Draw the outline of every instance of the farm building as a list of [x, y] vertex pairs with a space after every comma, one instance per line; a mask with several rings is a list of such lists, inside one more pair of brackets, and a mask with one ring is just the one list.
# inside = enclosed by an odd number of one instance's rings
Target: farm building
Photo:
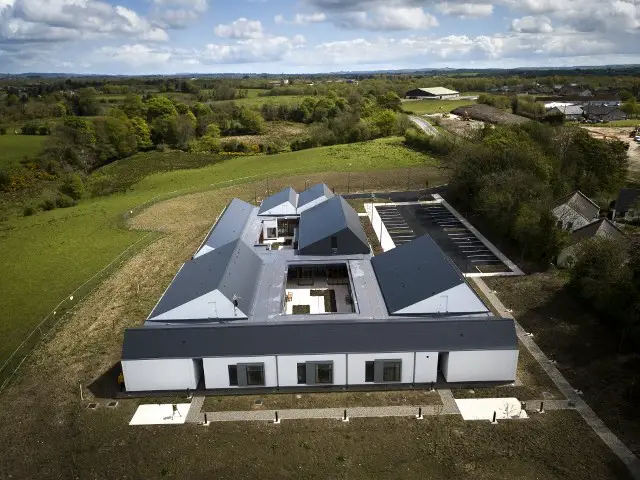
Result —
[[558, 267], [566, 267], [570, 266], [577, 253], [580, 249], [582, 242], [595, 238], [606, 238], [614, 240], [620, 238], [624, 235], [622, 231], [615, 226], [612, 222], [607, 219], [603, 218], [594, 221], [587, 225], [579, 228], [572, 232], [567, 246], [562, 250], [558, 256], [557, 263]]
[[546, 112], [546, 115], [562, 115], [566, 121], [579, 121], [584, 120], [584, 114], [583, 107], [578, 105], [558, 105], [551, 108]]
[[556, 218], [559, 227], [569, 231], [573, 231], [589, 224], [598, 218], [600, 210], [599, 206], [581, 192], [576, 191], [558, 200], [552, 212]]
[[459, 97], [459, 92], [442, 87], [433, 87], [431, 88], [419, 88], [408, 91], [405, 95], [406, 100], [407, 99], [454, 99]]
[[620, 189], [613, 211], [613, 220], [617, 219], [621, 219], [629, 221], [639, 219], [640, 217], [640, 189], [626, 188]]
[[[514, 382], [518, 356], [518, 343], [513, 319], [496, 318], [466, 282], [461, 274], [428, 235], [373, 257], [357, 213], [341, 196], [335, 196], [322, 184], [299, 194], [286, 190], [264, 200], [262, 209], [236, 199], [228, 205], [193, 258], [183, 265], [142, 326], [125, 330], [121, 363], [127, 392], [197, 390], [248, 392], [257, 389], [362, 388], [400, 384]], [[299, 204], [303, 197], [317, 199], [314, 206], [294, 215], [290, 209], [294, 198]], [[264, 222], [271, 222], [279, 241], [277, 247], [264, 234]], [[281, 215], [280, 205], [289, 210]]]

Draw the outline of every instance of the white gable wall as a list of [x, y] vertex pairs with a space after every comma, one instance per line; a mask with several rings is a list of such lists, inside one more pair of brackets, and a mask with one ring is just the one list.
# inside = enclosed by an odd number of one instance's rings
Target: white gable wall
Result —
[[480, 350], [478, 351], [453, 351], [448, 353], [448, 359], [442, 367], [445, 378], [448, 382], [500, 381], [515, 381], [518, 356], [518, 350]]
[[182, 390], [191, 389], [196, 389], [198, 384], [200, 374], [193, 359], [154, 359], [152, 360], [122, 360], [121, 364], [125, 380], [126, 391]]
[[[246, 363], [264, 363], [265, 385], [260, 387], [277, 387], [277, 373], [275, 356], [261, 356], [259, 357], [227, 357], [203, 358], [203, 364], [206, 390], [207, 389], [240, 388], [237, 386], [230, 386], [229, 379], [228, 366]], [[244, 388], [261, 388], [259, 387], [245, 386]]]
[[419, 314], [442, 313], [459, 313], [488, 312], [488, 308], [483, 303], [466, 283], [462, 283], [458, 285], [438, 294], [397, 311], [391, 313], [394, 314]]
[[311, 201], [297, 208], [297, 213], [299, 214], [306, 210], [307, 210], [327, 200], [326, 196], [322, 195], [324, 196], [322, 196]]
[[226, 297], [218, 290], [213, 291], [201, 296], [161, 314], [151, 318], [150, 320], [180, 320], [197, 319], [220, 318], [248, 318], [239, 308], [234, 308], [233, 302]]

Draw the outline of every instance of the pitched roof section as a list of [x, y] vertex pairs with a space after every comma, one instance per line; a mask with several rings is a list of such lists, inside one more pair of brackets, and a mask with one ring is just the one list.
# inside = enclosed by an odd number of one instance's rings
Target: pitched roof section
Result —
[[319, 251], [313, 246], [324, 241], [329, 242], [331, 236], [343, 236], [337, 253], [344, 254], [357, 254], [370, 253], [369, 245], [357, 212], [340, 196], [336, 196], [303, 212], [300, 217], [298, 241], [298, 250], [305, 255], [305, 249], [314, 249], [313, 254], [333, 254], [330, 247], [325, 248], [326, 251]]
[[579, 214], [589, 221], [599, 216], [600, 207], [580, 191], [576, 191], [562, 198], [556, 202], [556, 206], [558, 206], [566, 204]]
[[575, 230], [571, 234], [570, 241], [570, 245], [576, 244], [583, 240], [596, 237], [614, 239], [624, 236], [623, 232], [615, 226], [612, 222], [605, 218], [595, 221], [585, 226]]
[[133, 328], [125, 331], [122, 359], [127, 360], [163, 358], [199, 358], [219, 356], [246, 356], [377, 352], [394, 351], [441, 351], [445, 352], [461, 350], [512, 350], [517, 348], [517, 338], [513, 319], [485, 317], [481, 318], [447, 319], [428, 321], [421, 319], [401, 319], [392, 321], [366, 322], [320, 322], [234, 325], [230, 324], [184, 327]]
[[241, 200], [234, 198], [226, 208], [214, 226], [198, 251], [193, 257], [196, 258], [215, 249], [239, 239], [255, 207]]
[[311, 186], [299, 194], [297, 208], [298, 206], [298, 214], [300, 214], [304, 211], [312, 207], [333, 197], [334, 197], [334, 194], [326, 184], [322, 183]]
[[640, 189], [624, 188], [620, 190], [615, 206], [615, 210], [618, 212], [625, 212], [629, 210], [629, 209], [633, 209], [640, 200]]
[[288, 187], [265, 199], [262, 203], [259, 210], [258, 215], [296, 215], [297, 212], [298, 196], [297, 192], [290, 187]]
[[485, 313], [489, 310], [466, 283], [463, 276], [444, 254], [430, 236], [424, 235], [375, 257], [371, 261], [390, 315], [416, 315]]
[[[184, 264], [150, 315], [148, 321], [172, 321], [246, 318], [252, 307], [262, 265], [260, 257], [248, 246], [241, 241], [237, 240], [200, 256]], [[233, 304], [237, 299], [237, 307]]]
[[452, 90], [442, 87], [431, 87], [429, 88], [419, 88], [418, 90], [428, 93], [432, 95], [451, 95], [460, 93], [458, 91]]

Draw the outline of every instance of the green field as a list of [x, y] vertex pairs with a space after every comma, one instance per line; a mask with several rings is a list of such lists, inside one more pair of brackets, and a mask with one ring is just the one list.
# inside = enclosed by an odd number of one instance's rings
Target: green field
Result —
[[640, 119], [629, 119], [625, 120], [612, 121], [607, 123], [599, 124], [586, 124], [590, 127], [600, 127], [604, 128], [611, 127], [631, 127], [640, 126]]
[[420, 114], [429, 113], [427, 114], [436, 113], [447, 113], [456, 108], [461, 106], [474, 104], [477, 102], [470, 100], [413, 100], [409, 101], [406, 101], [402, 103], [403, 110]]
[[[214, 156], [206, 157], [217, 163], [203, 168], [166, 172], [147, 176], [124, 193], [84, 201], [74, 208], [43, 212], [31, 217], [13, 218], [4, 223], [0, 232], [0, 262], [3, 266], [3, 280], [0, 284], [0, 309], [3, 313], [0, 328], [0, 337], [4, 339], [0, 347], [0, 359], [5, 358], [58, 302], [107, 264], [132, 243], [144, 236], [145, 232], [121, 229], [121, 215], [137, 205], [150, 200], [155, 196], [186, 189], [193, 191], [224, 186], [221, 182], [237, 179], [241, 182], [254, 181], [268, 175], [275, 177], [316, 172], [365, 171], [424, 165], [427, 157], [405, 148], [400, 138], [386, 138], [370, 142], [325, 147], [276, 155], [239, 157], [221, 162]], [[116, 162], [96, 172], [93, 177], [99, 176], [102, 182], [126, 182], [127, 177], [149, 173], [148, 165], [154, 163], [169, 163], [176, 156], [181, 159], [190, 154], [150, 152]], [[182, 169], [190, 163], [184, 162]]]
[[0, 168], [10, 168], [18, 165], [20, 161], [27, 157], [32, 158], [39, 154], [47, 137], [46, 136], [14, 135], [12, 129], [11, 134], [4, 135], [0, 135]]
[[[259, 107], [266, 103], [282, 104], [293, 105], [301, 103], [306, 98], [310, 95], [284, 95], [282, 96], [250, 96], [246, 98], [235, 100], [232, 101], [239, 105], [243, 105], [249, 107]], [[212, 105], [214, 105], [219, 102], [212, 102]]]

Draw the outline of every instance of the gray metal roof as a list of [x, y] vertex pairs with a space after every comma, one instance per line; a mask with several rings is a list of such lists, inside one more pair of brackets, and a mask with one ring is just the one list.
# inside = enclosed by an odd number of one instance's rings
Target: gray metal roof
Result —
[[615, 210], [618, 212], [625, 212], [634, 207], [640, 200], [640, 189], [624, 188], [620, 190], [615, 206]]
[[312, 186], [300, 193], [298, 199], [298, 207], [301, 207], [312, 201], [316, 200], [319, 198], [324, 197], [328, 199], [334, 196], [334, 194], [328, 186], [324, 183], [320, 183]]
[[315, 322], [292, 324], [233, 324], [181, 327], [134, 328], [125, 330], [122, 358], [126, 360], [164, 358], [196, 358], [226, 356], [244, 356], [382, 352], [486, 350], [518, 349], [518, 343], [513, 319], [484, 318], [444, 319], [437, 321], [425, 321], [421, 319], [408, 319], [374, 322]]
[[610, 221], [606, 218], [602, 218], [575, 230], [571, 234], [569, 242], [570, 245], [576, 244], [583, 240], [596, 237], [614, 239], [624, 236], [624, 233]]
[[[466, 283], [462, 274], [441, 250], [430, 236], [424, 235], [375, 257], [371, 261], [383, 296], [388, 309], [392, 314], [458, 286]], [[474, 301], [473, 309], [477, 308], [474, 313], [486, 312], [487, 308], [480, 302]], [[452, 312], [457, 311], [456, 298], [447, 298], [447, 304]], [[469, 298], [476, 301], [465, 288], [463, 303], [469, 303]]]
[[293, 212], [287, 212], [287, 214], [295, 213], [298, 201], [298, 193], [290, 187], [287, 187], [279, 192], [264, 199], [260, 207], [258, 214], [261, 215], [270, 210], [283, 204], [288, 203], [292, 206]]
[[362, 245], [361, 251], [351, 253], [362, 253], [369, 252], [369, 245], [361, 223], [357, 213], [341, 196], [334, 196], [328, 200], [317, 205], [303, 212], [300, 217], [298, 247], [301, 250], [307, 247], [332, 236], [344, 230], [349, 230], [359, 241]]
[[214, 226], [203, 244], [213, 249], [218, 248], [235, 240], [239, 239], [251, 214], [255, 208], [254, 206], [241, 200], [234, 198], [226, 208]]
[[[234, 296], [238, 297], [238, 308], [245, 313], [251, 310], [258, 283], [262, 265], [261, 259], [252, 249], [240, 240], [236, 240], [223, 246], [191, 260], [184, 264], [150, 315], [149, 320], [198, 298], [210, 292], [218, 290], [232, 303]], [[209, 305], [201, 307], [195, 311], [193, 319], [218, 318], [213, 311], [213, 307]]]

